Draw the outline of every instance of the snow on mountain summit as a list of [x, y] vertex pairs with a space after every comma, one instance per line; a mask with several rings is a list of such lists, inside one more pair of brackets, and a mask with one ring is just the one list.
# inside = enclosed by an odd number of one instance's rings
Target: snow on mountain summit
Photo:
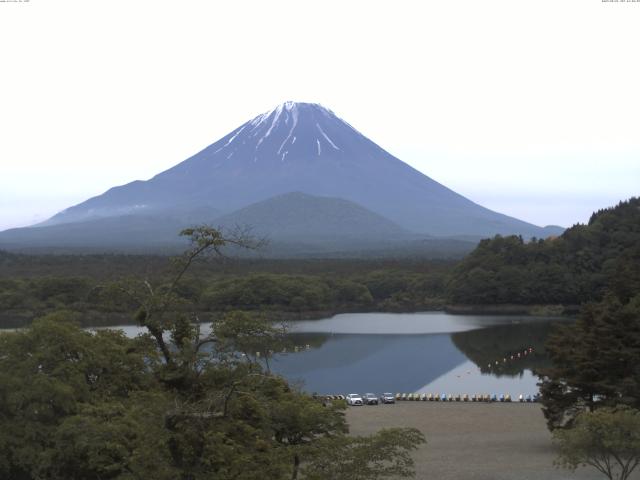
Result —
[[[308, 156], [319, 156], [328, 149], [341, 150], [338, 139], [332, 137], [330, 132], [338, 125], [349, 129], [351, 133], [361, 134], [348, 124], [335, 115], [331, 110], [319, 104], [287, 101], [268, 111], [257, 116], [232, 132], [215, 144], [214, 154], [225, 152], [230, 160], [242, 146], [251, 145], [254, 150], [253, 160], [258, 161], [264, 154], [278, 157], [283, 162], [292, 160], [293, 154]], [[277, 149], [273, 150], [274, 142], [269, 142], [269, 138], [278, 139]], [[245, 148], [242, 153], [247, 153]]]

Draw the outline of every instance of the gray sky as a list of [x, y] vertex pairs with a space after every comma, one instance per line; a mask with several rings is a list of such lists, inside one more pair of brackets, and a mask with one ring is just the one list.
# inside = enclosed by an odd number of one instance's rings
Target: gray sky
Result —
[[86, 1], [26, 0], [0, 3], [0, 61], [0, 229], [31, 224], [120, 183], [148, 178], [190, 156], [254, 116], [286, 100], [321, 102], [388, 151], [436, 180], [487, 207], [540, 225], [584, 222], [594, 210], [640, 193], [640, 3], [611, 3], [598, 0], [474, 0], [401, 2], [345, 1]]

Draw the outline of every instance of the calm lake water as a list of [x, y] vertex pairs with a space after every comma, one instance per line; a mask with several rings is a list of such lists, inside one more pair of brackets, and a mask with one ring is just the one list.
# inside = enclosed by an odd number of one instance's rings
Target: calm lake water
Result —
[[[544, 343], [554, 323], [562, 320], [538, 317], [450, 315], [442, 312], [408, 314], [381, 313], [343, 314], [321, 320], [290, 322], [291, 341], [299, 347], [297, 352], [277, 353], [269, 361], [271, 369], [310, 392], [341, 394], [356, 392], [406, 392], [460, 394], [509, 394], [513, 397], [537, 393], [537, 379], [531, 370], [547, 365]], [[122, 328], [130, 335], [136, 335], [139, 330], [135, 326]]]

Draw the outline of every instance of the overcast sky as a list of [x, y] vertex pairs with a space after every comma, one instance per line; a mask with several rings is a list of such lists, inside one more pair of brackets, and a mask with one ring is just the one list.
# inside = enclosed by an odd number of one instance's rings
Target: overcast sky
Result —
[[585, 223], [592, 211], [640, 193], [640, 3], [612, 3], [599, 0], [475, 0], [400, 2], [348, 1], [114, 1], [0, 0], [0, 229], [31, 224], [121, 183], [149, 178], [204, 148], [252, 117], [286, 100], [321, 102], [388, 151], [429, 176], [484, 206], [540, 225]]

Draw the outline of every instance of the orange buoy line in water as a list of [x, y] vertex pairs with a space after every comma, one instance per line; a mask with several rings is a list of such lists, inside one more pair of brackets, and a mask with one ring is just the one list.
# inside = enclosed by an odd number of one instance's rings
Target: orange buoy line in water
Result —
[[534, 350], [533, 347], [529, 347], [521, 351], [503, 357], [502, 362], [497, 360], [493, 363], [489, 363], [487, 366], [488, 369], [490, 369], [501, 364], [504, 364], [516, 360], [520, 359], [532, 354]]

